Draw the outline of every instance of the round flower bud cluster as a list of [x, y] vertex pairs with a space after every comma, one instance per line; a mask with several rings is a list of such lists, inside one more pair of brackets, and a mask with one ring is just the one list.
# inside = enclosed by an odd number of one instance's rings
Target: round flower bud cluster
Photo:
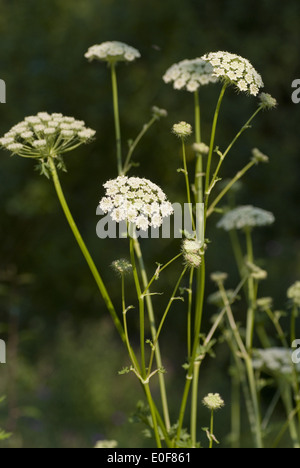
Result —
[[273, 299], [270, 297], [264, 297], [257, 299], [256, 303], [258, 308], [262, 311], [266, 311], [272, 308], [273, 306]]
[[45, 159], [49, 157], [56, 157], [92, 140], [96, 133], [94, 130], [85, 127], [85, 122], [77, 120], [72, 117], [66, 117], [59, 113], [48, 114], [47, 112], [41, 112], [34, 116], [26, 117], [24, 121], [15, 126], [0, 139], [0, 145], [12, 153], [23, 157], [30, 158]]
[[228, 276], [228, 274], [224, 272], [215, 272], [211, 274], [211, 280], [216, 283], [218, 284], [222, 284], [227, 280]]
[[97, 60], [104, 61], [111, 63], [120, 62], [118, 61], [131, 62], [136, 59], [141, 57], [140, 52], [136, 49], [124, 43], [116, 41], [111, 41], [109, 42], [105, 42], [101, 44], [91, 46], [86, 53], [85, 56], [89, 61]]
[[182, 248], [183, 255], [186, 265], [192, 268], [196, 268], [196, 269], [200, 267], [202, 260], [203, 251], [202, 251], [200, 243], [194, 240], [190, 239], [186, 239], [183, 241]]
[[218, 410], [224, 407], [225, 405], [224, 401], [218, 393], [214, 394], [213, 393], [209, 393], [203, 400], [203, 405], [207, 407], [209, 410], [213, 411]]
[[261, 101], [261, 106], [266, 109], [271, 109], [277, 107], [278, 104], [276, 99], [271, 96], [270, 94], [266, 93], [262, 93], [259, 95], [260, 103]]
[[249, 205], [238, 207], [230, 211], [224, 215], [217, 225], [218, 228], [222, 228], [227, 231], [235, 229], [239, 229], [252, 228], [257, 226], [261, 226], [270, 225], [274, 223], [275, 219], [272, 213], [259, 208], [254, 207]]
[[264, 85], [263, 81], [261, 77], [248, 60], [238, 55], [227, 52], [220, 51], [218, 52], [214, 52], [203, 56], [202, 59], [212, 65], [213, 69], [213, 76], [217, 77], [222, 80], [227, 81], [235, 85], [239, 91], [243, 91], [255, 96], [257, 96], [260, 90]]
[[208, 147], [205, 143], [201, 142], [202, 143], [194, 143], [193, 146], [193, 150], [197, 153], [199, 153], [203, 155], [207, 155], [209, 152], [209, 145]]
[[215, 83], [219, 80], [214, 76], [212, 75], [213, 67], [208, 63], [199, 58], [192, 60], [184, 60], [178, 63], [171, 66], [167, 71], [163, 77], [164, 83], [173, 83], [174, 89], [179, 90], [185, 89], [190, 92], [194, 92], [198, 90], [200, 86], [206, 85], [210, 83]]
[[117, 222], [125, 221], [136, 226], [139, 230], [146, 231], [149, 227], [158, 228], [163, 224], [163, 218], [168, 217], [173, 214], [174, 211], [164, 192], [155, 184], [148, 180], [135, 177], [119, 176], [117, 179], [111, 180], [104, 184], [106, 191], [106, 195], [100, 202], [100, 208], [105, 213], [109, 213], [113, 220]]
[[166, 118], [168, 115], [168, 114], [167, 110], [160, 108], [156, 106], [153, 106], [152, 109], [153, 117], [156, 117], [158, 119], [162, 118]]
[[132, 272], [132, 265], [128, 260], [124, 259], [120, 259], [114, 261], [111, 266], [115, 272], [122, 276], [128, 274]]
[[[294, 366], [292, 359], [292, 354], [291, 350], [285, 348], [273, 347], [275, 348], [263, 349], [259, 349], [254, 352], [253, 367], [256, 369], [273, 373], [287, 376], [292, 375]], [[300, 363], [297, 366], [297, 371], [300, 372]]]
[[255, 148], [252, 151], [252, 161], [256, 163], [256, 164], [261, 163], [268, 163], [269, 161], [269, 157], [261, 152], [259, 149]]
[[189, 137], [192, 133], [193, 132], [192, 127], [191, 125], [187, 123], [182, 121], [177, 124], [174, 124], [172, 130], [173, 133], [180, 138], [185, 138]]
[[295, 283], [288, 289], [287, 293], [287, 297], [293, 301], [293, 303], [299, 307], [300, 307], [300, 281], [298, 281]]
[[247, 262], [246, 265], [252, 278], [256, 279], [257, 280], [263, 280], [267, 279], [268, 274], [267, 272], [251, 262]]

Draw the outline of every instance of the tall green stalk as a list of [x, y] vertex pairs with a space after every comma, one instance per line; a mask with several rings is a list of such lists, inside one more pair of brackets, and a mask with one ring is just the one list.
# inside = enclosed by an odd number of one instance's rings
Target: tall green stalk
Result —
[[85, 244], [74, 220], [71, 213], [67, 203], [62, 189], [54, 162], [52, 158], [48, 158], [48, 162], [50, 169], [56, 192], [65, 215], [70, 227], [79, 246], [87, 262], [93, 276], [97, 284], [104, 301], [118, 331], [123, 342], [126, 344], [126, 339], [123, 327], [119, 318], [113, 305], [110, 297], [97, 268]]
[[118, 90], [116, 70], [116, 64], [113, 62], [111, 62], [111, 74], [112, 84], [113, 104], [114, 112], [115, 128], [116, 140], [117, 158], [117, 162], [118, 174], [121, 175], [123, 170], [122, 161], [122, 152], [121, 135], [120, 120], [119, 111], [118, 94]]

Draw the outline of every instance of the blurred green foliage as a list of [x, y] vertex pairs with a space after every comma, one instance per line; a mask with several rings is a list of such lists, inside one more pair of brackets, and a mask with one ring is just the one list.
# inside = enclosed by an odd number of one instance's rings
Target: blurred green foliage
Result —
[[[262, 231], [256, 239], [256, 250], [270, 274], [263, 294], [274, 296], [279, 308], [285, 307], [287, 287], [300, 277], [299, 155], [300, 145], [298, 126], [300, 107], [291, 103], [291, 82], [300, 76], [298, 47], [300, 42], [299, 16], [300, 6], [298, 0], [222, 0], [149, 1], [137, 0], [26, 0], [0, 0], [0, 77], [7, 83], [7, 104], [0, 106], [0, 131], [1, 135], [26, 116], [40, 111], [59, 112], [85, 120], [88, 126], [97, 129], [97, 141], [71, 154], [66, 161], [69, 172], [62, 179], [70, 205], [117, 304], [119, 300], [117, 284], [109, 265], [126, 251], [125, 241], [99, 241], [96, 236], [96, 208], [102, 193], [102, 183], [115, 175], [115, 153], [109, 72], [104, 65], [87, 63], [83, 55], [90, 45], [107, 40], [119, 40], [139, 48], [143, 58], [129, 66], [120, 66], [118, 70], [123, 140], [134, 137], [148, 119], [152, 104], [167, 108], [170, 116], [147, 135], [136, 154], [141, 166], [134, 172], [152, 179], [163, 187], [172, 201], [181, 201], [179, 191], [184, 195], [184, 182], [176, 172], [181, 162], [178, 143], [169, 131], [177, 120], [193, 121], [193, 102], [190, 93], [176, 92], [161, 81], [162, 74], [175, 61], [199, 56], [208, 51], [224, 49], [247, 57], [263, 76], [267, 90], [279, 100], [278, 110], [261, 116], [243, 137], [226, 163], [224, 177], [231, 177], [249, 158], [254, 145], [270, 156], [270, 165], [252, 171], [237, 198], [238, 203], [248, 202], [274, 212], [277, 222], [273, 228]], [[1, 335], [12, 340], [8, 355], [11, 365], [0, 369], [0, 393], [9, 395], [6, 411], [1, 413], [0, 426], [15, 432], [7, 444], [25, 447], [91, 447], [97, 438], [118, 439], [121, 446], [143, 445], [143, 440], [134, 438], [136, 431], [128, 425], [127, 419], [140, 395], [138, 386], [131, 377], [120, 377], [115, 374], [124, 364], [124, 353], [109, 323], [100, 297], [63, 217], [50, 182], [34, 173], [31, 161], [12, 158], [1, 151], [0, 166], [0, 218], [1, 272], [13, 271], [30, 275], [31, 281], [24, 285], [17, 278], [2, 281], [0, 300]], [[254, 109], [255, 100], [236, 94], [231, 89], [225, 101], [217, 141], [220, 148], [227, 144]], [[162, 341], [163, 351], [167, 356], [169, 386], [174, 386], [183, 375], [184, 337], [174, 350], [173, 337], [181, 329], [182, 315], [179, 305], [175, 307]], [[229, 392], [226, 378], [229, 359], [221, 344], [216, 361], [205, 365], [200, 398], [208, 391]], [[228, 240], [213, 227], [209, 235], [213, 241], [208, 253], [209, 270], [226, 269], [231, 273], [233, 287], [237, 276], [232, 260]], [[201, 91], [204, 141], [208, 141], [210, 126], [218, 90], [212, 86]], [[145, 241], [146, 258], [164, 262], [179, 244], [165, 241]], [[160, 287], [170, 289], [174, 279], [168, 275]], [[224, 410], [223, 436], [230, 432]], [[174, 395], [173, 412], [177, 409], [179, 395]], [[214, 311], [209, 307], [206, 312], [207, 322]]]

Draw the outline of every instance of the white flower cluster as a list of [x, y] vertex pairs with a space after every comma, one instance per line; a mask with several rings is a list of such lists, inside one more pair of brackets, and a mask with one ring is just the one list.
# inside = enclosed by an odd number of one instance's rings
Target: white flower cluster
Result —
[[[256, 369], [268, 371], [272, 373], [278, 373], [284, 375], [292, 375], [293, 369], [292, 352], [285, 348], [273, 347], [275, 348], [263, 349], [259, 349], [255, 351], [254, 356], [253, 363], [253, 367]], [[300, 365], [297, 366], [297, 371], [300, 372]]]
[[203, 252], [201, 248], [201, 244], [195, 240], [189, 239], [185, 239], [182, 244], [182, 251], [185, 262], [188, 267], [193, 268], [199, 268], [202, 262], [202, 260]]
[[86, 53], [85, 56], [89, 61], [97, 60], [111, 62], [116, 62], [120, 61], [131, 62], [138, 58], [142, 57], [141, 56], [140, 52], [136, 49], [124, 43], [116, 41], [111, 41], [109, 42], [105, 42], [101, 44], [91, 46]]
[[295, 283], [288, 289], [287, 293], [287, 297], [293, 301], [293, 303], [299, 307], [300, 307], [300, 281], [298, 281]]
[[255, 96], [257, 96], [260, 90], [264, 85], [262, 78], [247, 59], [232, 53], [220, 51], [218, 52], [214, 52], [203, 56], [202, 59], [212, 65], [213, 69], [213, 76], [223, 80], [228, 80], [236, 86], [241, 91], [247, 92]]
[[41, 112], [34, 116], [26, 117], [24, 121], [16, 125], [0, 139], [0, 145], [9, 151], [22, 157], [43, 159], [51, 156], [55, 157], [69, 151], [82, 144], [90, 141], [95, 135], [96, 131], [85, 127], [85, 122], [77, 120], [72, 117], [66, 117], [59, 113], [48, 114], [47, 112]]
[[212, 65], [206, 62], [199, 58], [192, 60], [184, 60], [176, 64], [172, 65], [167, 71], [163, 77], [164, 83], [169, 83], [173, 82], [174, 89], [179, 90], [185, 89], [190, 92], [194, 92], [198, 90], [200, 86], [206, 85], [210, 83], [215, 83], [219, 80], [214, 76], [212, 75], [213, 71]]
[[202, 401], [204, 406], [213, 411], [223, 408], [225, 405], [225, 403], [220, 394], [216, 393], [217, 394], [209, 393]]
[[186, 138], [192, 134], [193, 130], [191, 125], [183, 121], [176, 124], [174, 124], [172, 130], [173, 133], [180, 138]]
[[100, 208], [105, 213], [109, 213], [114, 221], [119, 222], [126, 221], [134, 225], [140, 230], [145, 231], [150, 227], [159, 228], [163, 222], [163, 218], [168, 217], [173, 214], [173, 208], [171, 204], [167, 199], [166, 195], [157, 185], [146, 179], [135, 177], [119, 176], [117, 179], [111, 180], [104, 184], [106, 191], [106, 195], [100, 202]]
[[227, 231], [235, 229], [243, 229], [248, 227], [251, 228], [258, 226], [270, 225], [274, 223], [275, 219], [274, 215], [270, 212], [264, 210], [250, 205], [238, 207], [230, 211], [224, 215], [217, 225], [218, 228], [222, 228]]

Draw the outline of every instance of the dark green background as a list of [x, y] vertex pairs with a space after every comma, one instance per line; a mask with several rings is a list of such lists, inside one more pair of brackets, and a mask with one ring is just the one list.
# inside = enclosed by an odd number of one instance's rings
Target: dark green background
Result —
[[[134, 173], [150, 178], [163, 187], [172, 201], [183, 201], [184, 181], [176, 171], [180, 164], [179, 144], [169, 131], [177, 120], [193, 121], [192, 94], [174, 91], [160, 79], [170, 65], [185, 58], [195, 58], [208, 51], [227, 50], [248, 58], [262, 75], [268, 92], [275, 96], [279, 103], [278, 110], [260, 115], [251, 131], [245, 134], [224, 165], [224, 177], [230, 177], [248, 161], [252, 147], [258, 147], [270, 156], [270, 165], [253, 169], [237, 199], [238, 203], [251, 203], [274, 212], [277, 221], [274, 227], [256, 233], [256, 253], [270, 273], [261, 294], [274, 296], [278, 308], [286, 307], [286, 288], [300, 277], [299, 208], [299, 117], [300, 107], [291, 102], [291, 82], [299, 77], [300, 7], [299, 1], [265, 0], [179, 1], [165, 0], [43, 0], [0, 0], [0, 77], [7, 83], [7, 104], [0, 106], [0, 134], [4, 133], [26, 116], [42, 111], [59, 112], [85, 120], [87, 125], [97, 130], [97, 138], [95, 142], [70, 154], [67, 159], [68, 174], [62, 174], [62, 182], [73, 213], [107, 282], [114, 299], [118, 305], [118, 283], [109, 266], [112, 260], [128, 254], [125, 241], [101, 241], [96, 238], [96, 207], [103, 192], [101, 184], [115, 175], [115, 152], [109, 71], [104, 64], [89, 64], [83, 57], [89, 46], [108, 40], [120, 40], [138, 48], [143, 57], [130, 66], [122, 65], [118, 70], [123, 140], [134, 137], [150, 115], [151, 106], [156, 105], [169, 110], [169, 116], [147, 135], [135, 156], [142, 165]], [[7, 393], [8, 399], [1, 414], [0, 425], [13, 430], [14, 436], [7, 445], [18, 447], [91, 447], [98, 438], [117, 438], [122, 446], [141, 446], [144, 442], [137, 428], [126, 422], [140, 395], [138, 386], [131, 376], [117, 376], [117, 371], [128, 363], [90, 275], [63, 217], [51, 183], [33, 171], [32, 162], [8, 155], [1, 151], [0, 164], [0, 265], [2, 282], [0, 302], [1, 338], [10, 335], [9, 365], [0, 369], [0, 393]], [[176, 306], [168, 321], [162, 347], [167, 357], [168, 382], [173, 398], [171, 404], [175, 419], [180, 396], [171, 387], [180, 389], [183, 381], [184, 343], [182, 308]], [[228, 143], [255, 108], [256, 99], [237, 94], [231, 89], [225, 99], [217, 141], [221, 148]], [[227, 237], [214, 229], [215, 217], [209, 234], [212, 241], [208, 254], [209, 271], [222, 269], [231, 272], [230, 286], [234, 286], [237, 278]], [[229, 396], [226, 376], [229, 360], [224, 347], [214, 361], [208, 362], [202, 375], [200, 398], [208, 391], [217, 391]], [[143, 245], [150, 268], [154, 268], [153, 261], [164, 261], [179, 248], [179, 243], [168, 241], [145, 241]], [[218, 85], [201, 89], [202, 114], [204, 139], [208, 142], [211, 120], [218, 93]], [[227, 406], [220, 431], [225, 447], [225, 437], [230, 431]], [[171, 288], [176, 274], [166, 276], [160, 288]], [[207, 414], [203, 408], [201, 425], [208, 425]], [[165, 303], [161, 298], [155, 301], [159, 311]], [[206, 311], [206, 327], [214, 309]]]

